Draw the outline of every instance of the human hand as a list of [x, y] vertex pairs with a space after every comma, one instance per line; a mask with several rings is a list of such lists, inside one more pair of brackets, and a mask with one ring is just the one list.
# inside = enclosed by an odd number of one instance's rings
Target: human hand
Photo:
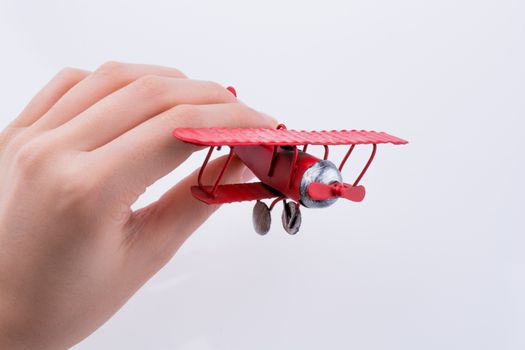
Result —
[[[216, 208], [197, 201], [190, 195], [189, 186], [197, 182], [195, 173], [178, 183], [153, 204], [134, 212], [129, 208], [146, 188], [185, 161], [198, 148], [178, 141], [170, 135], [175, 127], [276, 127], [276, 121], [238, 102], [235, 96], [218, 84], [187, 79], [179, 70], [156, 66], [126, 64], [109, 62], [92, 72], [66, 68], [37, 94], [16, 120], [0, 134], [0, 349], [57, 349], [69, 347], [86, 337], [107, 320], [154, 274], [166, 264], [189, 235], [203, 223]], [[228, 182], [239, 182], [245, 168], [240, 161], [234, 159], [223, 178]], [[208, 176], [213, 177], [224, 162], [224, 157], [209, 163]]]

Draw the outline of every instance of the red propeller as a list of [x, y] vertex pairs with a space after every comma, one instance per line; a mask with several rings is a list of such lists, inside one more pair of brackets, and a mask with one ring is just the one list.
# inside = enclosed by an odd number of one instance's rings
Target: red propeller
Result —
[[349, 184], [344, 183], [340, 183], [326, 184], [317, 182], [313, 182], [307, 187], [307, 192], [310, 198], [314, 200], [325, 200], [333, 198], [337, 198], [342, 197], [355, 202], [359, 202], [363, 200], [365, 196], [365, 188], [360, 185], [355, 187]]

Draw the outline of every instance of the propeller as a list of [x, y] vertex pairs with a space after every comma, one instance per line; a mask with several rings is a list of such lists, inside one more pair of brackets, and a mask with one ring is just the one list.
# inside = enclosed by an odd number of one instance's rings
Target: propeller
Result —
[[355, 202], [359, 202], [363, 200], [365, 196], [365, 189], [362, 185], [357, 186], [353, 186], [349, 184], [343, 183], [338, 183], [326, 184], [318, 182], [313, 182], [307, 186], [307, 191], [308, 195], [311, 199], [320, 201], [329, 199], [342, 197]]

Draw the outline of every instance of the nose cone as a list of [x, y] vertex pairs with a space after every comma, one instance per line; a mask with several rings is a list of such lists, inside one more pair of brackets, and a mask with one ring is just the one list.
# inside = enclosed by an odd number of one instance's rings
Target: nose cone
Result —
[[343, 183], [341, 174], [335, 165], [331, 162], [327, 160], [319, 160], [307, 169], [302, 176], [300, 188], [301, 202], [305, 207], [314, 208], [321, 208], [330, 206], [337, 200], [336, 196], [319, 200], [310, 197], [308, 193], [309, 185], [315, 182], [317, 183], [326, 184]]

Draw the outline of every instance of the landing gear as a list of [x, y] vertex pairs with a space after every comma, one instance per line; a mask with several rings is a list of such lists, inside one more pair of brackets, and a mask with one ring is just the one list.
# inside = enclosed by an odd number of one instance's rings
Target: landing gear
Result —
[[255, 205], [253, 209], [252, 217], [254, 229], [259, 235], [263, 235], [267, 234], [270, 228], [271, 224], [271, 216], [269, 207], [265, 203], [258, 200]]
[[301, 213], [299, 208], [299, 204], [295, 202], [288, 202], [284, 201], [283, 205], [282, 220], [283, 227], [287, 233], [291, 235], [295, 235], [299, 231], [301, 224]]
[[288, 234], [294, 235], [299, 231], [301, 224], [301, 214], [298, 203], [292, 201], [288, 202], [281, 197], [273, 202], [269, 208], [263, 201], [257, 201], [253, 209], [252, 216], [253, 225], [256, 232], [260, 235], [266, 235], [270, 229], [271, 223], [271, 211], [276, 203], [282, 200], [283, 204], [283, 211], [281, 216], [283, 227]]

